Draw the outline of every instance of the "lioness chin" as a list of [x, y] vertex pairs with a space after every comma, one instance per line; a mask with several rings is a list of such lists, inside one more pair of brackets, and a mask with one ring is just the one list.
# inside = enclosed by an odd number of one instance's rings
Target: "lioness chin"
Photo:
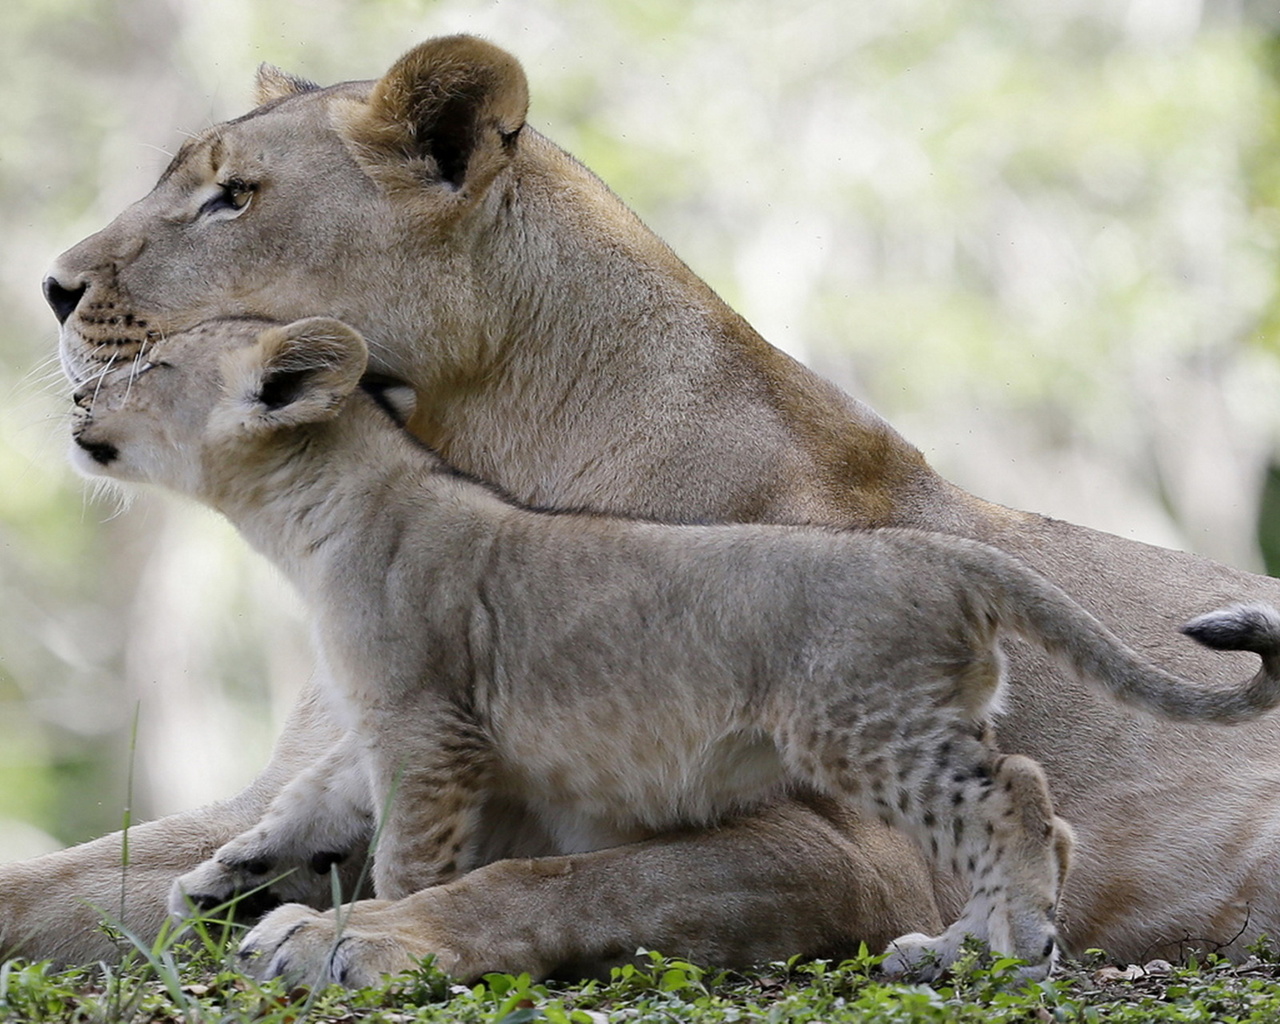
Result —
[[[939, 936], [901, 935], [886, 953], [886, 970], [932, 977], [954, 964], [968, 936], [1022, 960], [1026, 977], [1046, 977], [1057, 954], [1055, 915], [1072, 841], [1034, 761], [998, 754], [984, 739], [1003, 694], [1001, 633], [1019, 633], [1106, 693], [1172, 718], [1239, 723], [1280, 703], [1280, 613], [1265, 605], [1237, 606], [1197, 617], [1182, 630], [1211, 647], [1258, 652], [1264, 666], [1252, 680], [1228, 691], [1201, 690], [1142, 661], [1062, 591], [995, 548], [951, 536], [903, 530], [856, 531], [774, 526], [676, 526], [522, 508], [454, 471], [409, 438], [359, 386], [369, 355], [362, 336], [336, 320], [313, 318], [266, 330], [251, 321], [214, 321], [156, 344], [79, 390], [74, 434], [79, 465], [89, 473], [167, 486], [219, 509], [294, 581], [311, 607], [336, 714], [350, 724], [344, 740], [286, 786], [259, 823], [176, 883], [171, 908], [178, 915], [266, 888], [320, 858], [347, 859], [377, 821], [373, 876], [377, 897], [398, 900], [466, 873], [484, 841], [479, 811], [495, 799], [527, 804], [567, 830], [615, 838], [692, 824], [710, 826], [784, 788], [807, 788], [847, 801], [912, 835], [934, 865], [960, 874], [971, 891], [960, 917]], [[250, 933], [241, 950], [262, 973], [325, 981], [312, 964], [293, 968], [293, 910], [285, 908]]]
[[[1021, 558], [1064, 588], [1137, 650], [1188, 677], [1228, 679], [1240, 671], [1172, 639], [1177, 622], [1227, 600], [1280, 601], [1277, 583], [1197, 558], [984, 503], [938, 478], [917, 451], [874, 414], [762, 341], [586, 170], [525, 123], [526, 80], [511, 56], [472, 38], [432, 39], [408, 53], [382, 79], [323, 88], [268, 68], [259, 78], [261, 107], [188, 140], [152, 192], [56, 261], [45, 291], [62, 325], [62, 363], [77, 383], [136, 354], [142, 344], [220, 316], [341, 316], [369, 339], [375, 371], [413, 384], [421, 399], [411, 429], [455, 464], [531, 504], [611, 511], [677, 521], [757, 520], [932, 529], [987, 542]], [[433, 952], [463, 975], [503, 969], [537, 974], [599, 972], [646, 947], [716, 964], [743, 965], [798, 955], [840, 957], [911, 931], [935, 934], [960, 911], [959, 893], [946, 873], [930, 875], [910, 843], [842, 802], [796, 793], [708, 829], [659, 830], [622, 847], [598, 837], [569, 844], [519, 803], [485, 808], [493, 847], [479, 852], [476, 871], [399, 901], [353, 903], [340, 958], [319, 939], [296, 952], [300, 959], [364, 975]], [[1077, 829], [1076, 865], [1061, 897], [1062, 934], [1070, 947], [1103, 946], [1120, 958], [1177, 954], [1189, 945], [1240, 954], [1260, 933], [1280, 933], [1280, 727], [1270, 718], [1231, 731], [1168, 724], [1115, 709], [1024, 645], [1009, 643], [1010, 699], [998, 742], [1045, 765], [1059, 811]], [[315, 688], [302, 697], [266, 770], [237, 798], [130, 830], [129, 869], [122, 880], [120, 835], [0, 870], [0, 950], [90, 961], [111, 954], [95, 908], [120, 907], [134, 934], [151, 935], [162, 925], [172, 881], [258, 822], [275, 795], [342, 736]], [[322, 908], [332, 892], [327, 875], [310, 870], [293, 875], [291, 897]]]

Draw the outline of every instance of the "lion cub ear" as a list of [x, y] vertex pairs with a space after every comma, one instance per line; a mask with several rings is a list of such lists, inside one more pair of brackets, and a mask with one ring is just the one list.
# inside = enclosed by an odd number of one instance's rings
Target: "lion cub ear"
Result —
[[261, 431], [325, 420], [334, 417], [357, 386], [367, 366], [368, 349], [361, 335], [348, 325], [334, 319], [315, 317], [264, 330], [250, 346], [228, 353], [223, 364], [224, 413], [238, 428]]
[[476, 37], [460, 35], [429, 40], [409, 51], [374, 85], [367, 104], [353, 103], [335, 111], [337, 126], [366, 172], [392, 191], [421, 191], [426, 183], [436, 183], [463, 197], [478, 198], [510, 159], [528, 110], [527, 80], [517, 59], [499, 48]]

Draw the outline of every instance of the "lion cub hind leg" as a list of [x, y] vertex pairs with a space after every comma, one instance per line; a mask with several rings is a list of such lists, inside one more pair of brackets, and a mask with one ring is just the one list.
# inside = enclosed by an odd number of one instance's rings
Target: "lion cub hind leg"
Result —
[[906, 935], [891, 943], [882, 969], [891, 974], [910, 974], [926, 980], [937, 976], [956, 960], [966, 937], [972, 936], [993, 950], [1025, 961], [1020, 975], [1039, 981], [1050, 973], [1058, 954], [1056, 912], [1059, 892], [1068, 867], [1073, 838], [1069, 825], [1054, 815], [1046, 780], [1037, 762], [1019, 755], [1000, 755], [984, 748], [983, 756], [955, 760], [919, 796], [900, 791], [893, 821], [910, 831], [941, 867], [951, 866], [968, 879], [971, 894], [959, 918], [939, 936]]

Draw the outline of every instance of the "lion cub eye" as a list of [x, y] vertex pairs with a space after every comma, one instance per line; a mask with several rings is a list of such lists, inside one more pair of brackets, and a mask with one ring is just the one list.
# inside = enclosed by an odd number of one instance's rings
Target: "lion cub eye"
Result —
[[203, 203], [198, 212], [197, 217], [204, 217], [221, 215], [223, 219], [234, 217], [248, 207], [257, 187], [235, 176], [217, 185], [218, 191]]

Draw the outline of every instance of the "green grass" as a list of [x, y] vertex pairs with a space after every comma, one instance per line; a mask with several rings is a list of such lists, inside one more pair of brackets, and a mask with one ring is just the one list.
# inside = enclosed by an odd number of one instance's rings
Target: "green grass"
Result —
[[989, 961], [972, 954], [945, 983], [933, 985], [887, 983], [875, 976], [876, 957], [867, 956], [835, 966], [824, 962], [777, 964], [749, 974], [708, 971], [681, 960], [647, 954], [640, 964], [615, 970], [610, 981], [560, 985], [532, 983], [528, 976], [490, 975], [474, 986], [458, 985], [427, 964], [418, 971], [391, 979], [384, 986], [356, 991], [288, 989], [278, 982], [259, 984], [236, 971], [217, 943], [205, 940], [133, 951], [117, 966], [54, 971], [48, 965], [12, 961], [0, 966], [0, 1022], [120, 1022], [124, 1024], [242, 1024], [477, 1022], [497, 1024], [603, 1024], [607, 1022], [869, 1022], [954, 1022], [980, 1024], [1067, 1021], [1168, 1022], [1280, 1022], [1280, 967], [1265, 948], [1242, 966], [1214, 958], [1127, 979], [1102, 969], [1103, 961], [1069, 962], [1049, 982], [1021, 983], [1013, 979], [1013, 961]]

